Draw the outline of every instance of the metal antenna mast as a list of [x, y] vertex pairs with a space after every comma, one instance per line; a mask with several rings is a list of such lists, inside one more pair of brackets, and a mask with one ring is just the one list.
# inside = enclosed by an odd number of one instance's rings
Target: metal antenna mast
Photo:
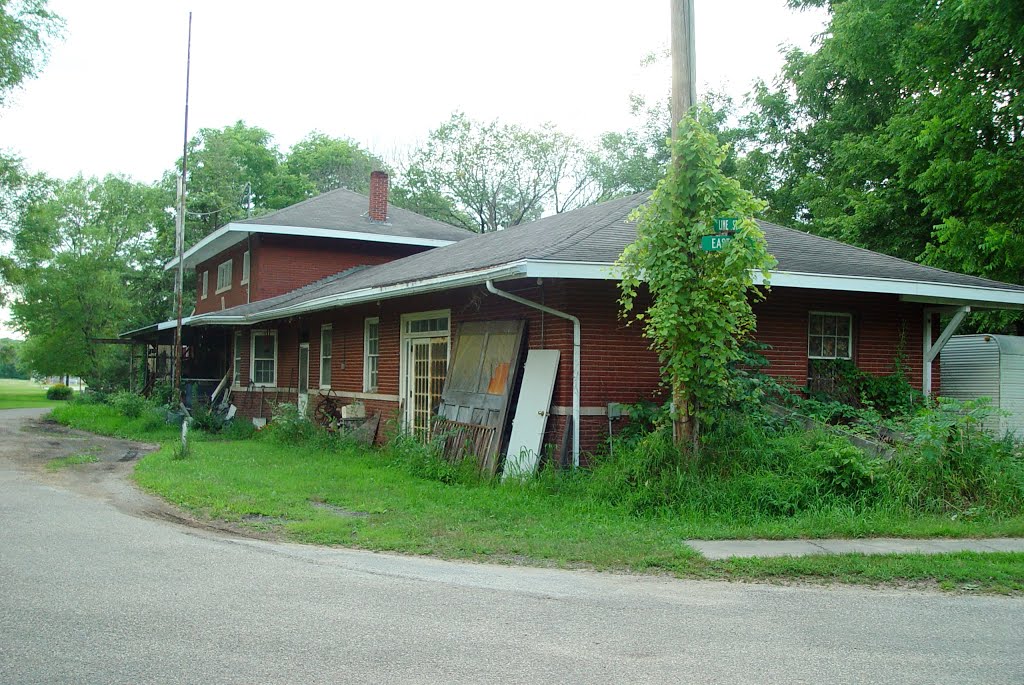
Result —
[[184, 241], [184, 226], [186, 202], [187, 147], [188, 143], [188, 114], [192, 13], [189, 11], [187, 53], [183, 151], [181, 161], [181, 168], [178, 183], [178, 206], [176, 218], [175, 247], [177, 259], [177, 268], [175, 278], [175, 293], [176, 321], [174, 349], [173, 394], [174, 400], [181, 401], [182, 336], [182, 308], [184, 267], [183, 263]]

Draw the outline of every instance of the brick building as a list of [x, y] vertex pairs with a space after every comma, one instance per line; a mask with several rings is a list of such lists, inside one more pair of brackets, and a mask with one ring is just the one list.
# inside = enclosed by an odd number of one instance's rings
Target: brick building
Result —
[[[629, 214], [649, 196], [641, 194], [579, 209], [495, 233], [476, 235], [425, 224], [399, 231], [399, 211], [385, 205], [384, 220], [371, 218], [366, 197], [345, 192], [345, 210], [319, 212], [318, 198], [252, 221], [232, 224], [218, 232], [250, 234], [228, 246], [211, 236], [185, 256], [188, 263], [205, 273], [230, 258], [232, 286], [219, 299], [200, 307], [187, 323], [192, 335], [220, 335], [220, 373], [230, 381], [231, 401], [242, 415], [266, 419], [281, 401], [313, 407], [325, 397], [362, 404], [394, 430], [428, 431], [431, 415], [451, 409], [444, 397], [459, 371], [458, 348], [462, 330], [464, 351], [477, 344], [484, 368], [478, 369], [480, 397], [502, 394], [501, 422], [493, 436], [493, 449], [504, 449], [523, 368], [529, 350], [558, 350], [550, 405], [542, 398], [540, 412], [548, 415], [543, 443], [578, 456], [607, 438], [614, 404], [661, 397], [659, 364], [637, 326], [628, 326], [618, 314], [615, 260], [636, 235]], [[770, 345], [767, 371], [806, 387], [818, 359], [848, 359], [871, 374], [890, 373], [899, 352], [912, 384], [928, 393], [936, 383], [937, 353], [956, 325], [938, 326], [940, 314], [958, 323], [971, 308], [1018, 308], [1024, 305], [1024, 287], [938, 270], [764, 222], [769, 251], [778, 259], [767, 300], [756, 305], [757, 339]], [[507, 328], [516, 322], [516, 352], [490, 357], [487, 339], [511, 341]], [[347, 212], [349, 221], [372, 222], [374, 238], [361, 236], [340, 218]], [[243, 247], [252, 251], [247, 272], [235, 264]], [[230, 291], [249, 273], [245, 300]], [[168, 322], [131, 335], [152, 336], [169, 327]], [[314, 231], [343, 231], [344, 241]], [[465, 415], [486, 423], [478, 409]]]

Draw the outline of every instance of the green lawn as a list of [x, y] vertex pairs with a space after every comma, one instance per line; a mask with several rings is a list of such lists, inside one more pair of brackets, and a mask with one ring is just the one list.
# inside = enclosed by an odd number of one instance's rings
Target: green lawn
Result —
[[46, 399], [46, 386], [28, 380], [0, 379], [0, 409], [47, 407], [58, 406], [60, 402]]
[[884, 535], [1024, 535], [1024, 518], [967, 522], [939, 516], [910, 519], [881, 513], [864, 517], [838, 510], [752, 521], [691, 519], [675, 515], [638, 516], [594, 499], [578, 480], [587, 476], [554, 475], [524, 483], [450, 484], [414, 475], [400, 455], [353, 446], [330, 450], [257, 438], [246, 440], [217, 440], [196, 432], [190, 457], [176, 460], [171, 446], [175, 431], [140, 418], [126, 421], [108, 406], [70, 405], [55, 411], [58, 420], [83, 428], [132, 438], [166, 442], [164, 447], [138, 463], [134, 476], [141, 486], [202, 517], [278, 532], [295, 541], [483, 561], [673, 574], [680, 577], [920, 585], [972, 591], [1024, 593], [1024, 554], [974, 554], [870, 556], [850, 555], [824, 557], [708, 561], [681, 542], [690, 537], [792, 537]]

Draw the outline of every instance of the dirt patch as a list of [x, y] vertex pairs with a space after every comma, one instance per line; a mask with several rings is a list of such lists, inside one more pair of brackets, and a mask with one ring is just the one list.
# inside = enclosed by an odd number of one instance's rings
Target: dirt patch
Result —
[[364, 512], [348, 510], [337, 506], [322, 502], [312, 501], [311, 500], [310, 505], [318, 509], [323, 510], [340, 517], [349, 518], [362, 518], [370, 516], [369, 512]]
[[[201, 522], [159, 498], [144, 492], [135, 486], [131, 479], [131, 474], [138, 459], [158, 449], [159, 445], [106, 437], [72, 429], [45, 418], [48, 409], [0, 411], [0, 459], [38, 480], [88, 496], [106, 501], [122, 511], [131, 515], [160, 519], [183, 525], [245, 535], [244, 530], [236, 530], [237, 526], [216, 526]], [[55, 459], [82, 455], [95, 456], [97, 461], [55, 471], [46, 469], [46, 465]]]

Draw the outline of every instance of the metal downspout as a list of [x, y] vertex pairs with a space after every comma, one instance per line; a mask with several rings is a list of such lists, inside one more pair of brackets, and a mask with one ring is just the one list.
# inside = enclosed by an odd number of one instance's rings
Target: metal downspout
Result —
[[486, 288], [490, 293], [518, 303], [553, 315], [571, 321], [573, 325], [573, 360], [572, 364], [573, 372], [572, 399], [573, 440], [573, 468], [579, 468], [580, 400], [581, 337], [580, 320], [574, 316], [504, 291], [495, 287], [492, 280], [488, 279], [486, 283]]

